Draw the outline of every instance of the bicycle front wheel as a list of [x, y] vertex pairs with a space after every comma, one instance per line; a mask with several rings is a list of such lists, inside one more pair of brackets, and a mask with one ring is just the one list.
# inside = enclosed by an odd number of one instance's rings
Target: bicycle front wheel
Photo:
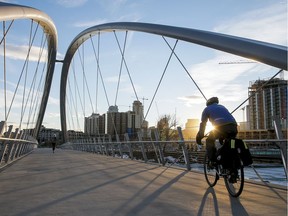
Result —
[[229, 172], [227, 176], [224, 177], [225, 185], [230, 195], [234, 197], [238, 197], [242, 193], [244, 186], [244, 169], [242, 161], [239, 163], [241, 164], [239, 168], [235, 169], [236, 173], [232, 171]]
[[209, 186], [211, 187], [215, 186], [219, 178], [218, 172], [216, 171], [218, 171], [218, 167], [217, 166], [213, 167], [212, 168], [209, 164], [210, 161], [208, 157], [207, 152], [205, 153], [204, 162], [204, 172], [205, 178]]

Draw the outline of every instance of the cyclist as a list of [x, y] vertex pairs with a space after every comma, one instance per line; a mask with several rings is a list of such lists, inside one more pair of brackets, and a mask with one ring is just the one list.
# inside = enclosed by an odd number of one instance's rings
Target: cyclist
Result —
[[237, 129], [237, 123], [233, 116], [230, 113], [224, 106], [219, 104], [219, 101], [217, 97], [213, 97], [208, 99], [206, 103], [206, 108], [203, 110], [199, 130], [196, 137], [196, 141], [198, 145], [202, 145], [201, 141], [204, 136], [207, 121], [209, 120], [212, 124], [214, 128], [209, 134], [206, 140], [206, 148], [209, 160], [211, 163], [211, 167], [216, 161], [216, 152], [215, 141], [217, 138], [222, 145], [225, 138], [235, 138], [238, 132]]

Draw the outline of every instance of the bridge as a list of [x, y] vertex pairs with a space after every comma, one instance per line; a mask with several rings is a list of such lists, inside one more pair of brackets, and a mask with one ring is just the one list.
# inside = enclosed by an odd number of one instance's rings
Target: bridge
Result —
[[[145, 134], [138, 131], [131, 136], [127, 133], [120, 133], [112, 120], [111, 134], [107, 136], [100, 131], [100, 116], [97, 123], [97, 134], [85, 136], [79, 131], [85, 131], [84, 120], [89, 116], [120, 105], [127, 97], [126, 89], [134, 93], [133, 98], [140, 102], [137, 84], [141, 81], [148, 80], [157, 87], [153, 93], [150, 88], [144, 90], [152, 95], [145, 115], [143, 110], [137, 114], [129, 111], [131, 118], [137, 119], [133, 129], [141, 126], [149, 116], [165, 75], [173, 57], [185, 75], [181, 84], [186, 87], [193, 85], [199, 96], [205, 100], [206, 96], [194, 78], [195, 74], [190, 73], [176, 49], [185, 43], [185, 47], [195, 44], [257, 61], [275, 69], [275, 77], [287, 68], [287, 47], [249, 39], [205, 31], [147, 23], [132, 23], [126, 22], [101, 24], [87, 29], [77, 35], [68, 48], [63, 60], [56, 59], [58, 41], [56, 27], [48, 15], [34, 8], [0, 2], [0, 17], [3, 22], [2, 38], [0, 44], [3, 54], [3, 89], [1, 85], [2, 104], [0, 116], [0, 155], [1, 203], [3, 215], [47, 215], [60, 214], [79, 215], [80, 210], [88, 215], [98, 212], [104, 215], [135, 215], [158, 214], [175, 215], [175, 212], [190, 215], [226, 215], [264, 215], [268, 213], [282, 215], [287, 212], [287, 188], [270, 184], [264, 181], [260, 183], [248, 179], [241, 199], [233, 199], [229, 197], [221, 180], [215, 189], [208, 188], [201, 172], [191, 171], [191, 163], [199, 153], [188, 150], [195, 148], [195, 140], [185, 141], [180, 127], [173, 129], [179, 133], [172, 141], [163, 142], [160, 131], [155, 130], [152, 136], [150, 131]], [[128, 50], [127, 43], [135, 33], [151, 37], [160, 38], [168, 51], [167, 59], [163, 63], [163, 70], [158, 73], [160, 79], [158, 83], [145, 74], [136, 83], [132, 71], [137, 71], [134, 66], [129, 64], [128, 55], [131, 62], [136, 61]], [[51, 155], [51, 149], [37, 149], [39, 142], [38, 135], [41, 129], [46, 110], [55, 68], [55, 64], [62, 64], [62, 70], [60, 84], [60, 116], [62, 133], [62, 149]], [[282, 157], [283, 171], [287, 178], [287, 141], [281, 135], [276, 119], [274, 123], [278, 136], [277, 140], [263, 140], [278, 149]], [[183, 167], [173, 168], [166, 164], [170, 152], [177, 152], [183, 162]], [[26, 43], [22, 44], [15, 37], [14, 29], [22, 29], [27, 37]], [[108, 44], [116, 44], [112, 50], [102, 50]], [[111, 61], [118, 63], [116, 68], [112, 67]], [[120, 54], [114, 59], [115, 50]], [[147, 66], [147, 62], [142, 62], [141, 67]], [[133, 160], [124, 160], [126, 156]], [[91, 61], [94, 66], [86, 64]], [[102, 77], [107, 74], [106, 80]]]
[[287, 215], [287, 187], [246, 180], [243, 193], [239, 199], [230, 197], [224, 185], [224, 181], [220, 180], [214, 188], [209, 188], [205, 180], [203, 173], [195, 171], [189, 171], [179, 168], [170, 168], [151, 163], [146, 163], [136, 160], [113, 158], [103, 155], [57, 149], [53, 155], [52, 149], [37, 149], [32, 153], [0, 172], [1, 192], [0, 199], [1, 215], [240, 215]]

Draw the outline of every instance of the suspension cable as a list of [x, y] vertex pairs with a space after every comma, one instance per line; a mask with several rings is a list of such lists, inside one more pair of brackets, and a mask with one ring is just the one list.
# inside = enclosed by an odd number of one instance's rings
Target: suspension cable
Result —
[[[7, 115], [5, 120], [6, 122], [11, 111], [12, 106], [14, 102], [16, 95], [17, 92], [20, 84], [20, 82], [22, 78], [24, 71], [24, 70], [26, 67], [27, 61], [29, 57], [31, 51], [31, 47], [33, 46], [29, 46], [28, 50], [24, 63], [24, 65], [23, 65], [21, 73], [17, 83], [16, 88], [13, 95], [10, 106], [9, 107]], [[35, 38], [35, 34], [32, 41], [32, 45]], [[21, 127], [21, 124], [20, 125]]]
[[97, 64], [97, 68], [99, 71], [99, 73], [101, 80], [105, 95], [108, 106], [110, 106], [110, 105], [106, 89], [102, 75], [101, 68], [100, 70], [99, 58], [96, 53], [94, 44], [92, 39], [91, 36], [90, 36], [93, 49], [94, 53], [94, 56], [96, 60]]
[[85, 94], [84, 96], [85, 90], [84, 91], [85, 85], [88, 93], [88, 96], [89, 98], [92, 111], [94, 114], [94, 108], [91, 97], [90, 91], [88, 85], [87, 79], [86, 77], [86, 73], [84, 65], [84, 42], [83, 45], [83, 58], [81, 58], [81, 55], [79, 51], [78, 53], [82, 69], [83, 79], [83, 94], [84, 106], [85, 104]]
[[[77, 98], [78, 98], [79, 98], [81, 109], [82, 107], [82, 113], [84, 109], [80, 94], [80, 93], [77, 80], [75, 70], [75, 63], [73, 60], [73, 66], [74, 84], [76, 84], [76, 86], [74, 94], [75, 94], [74, 96], [75, 100], [74, 101], [71, 93], [71, 95], [72, 103], [74, 104], [72, 104], [75, 111], [76, 120], [76, 124], [77, 124], [76, 126], [74, 125], [75, 130], [77, 126], [79, 128], [80, 128], [79, 120], [78, 107], [78, 102]], [[78, 97], [77, 97], [77, 93], [78, 93]]]
[[[101, 79], [102, 84], [104, 91], [106, 99], [108, 106], [109, 108], [110, 106], [110, 105], [106, 89], [105, 84], [103, 79], [102, 74], [100, 67], [99, 56], [99, 50], [100, 44], [98, 39], [98, 54], [97, 56], [95, 48], [92, 38], [90, 34], [90, 37], [94, 53], [95, 58], [97, 63], [97, 74], [99, 74]], [[116, 136], [117, 134], [117, 132], [113, 116], [111, 117], [112, 121], [113, 129], [114, 129]], [[99, 33], [100, 35], [100, 32]], [[99, 37], [100, 39], [100, 36]]]
[[122, 56], [124, 64], [130, 80], [135, 96], [137, 100], [139, 100], [138, 97], [138, 96], [135, 89], [134, 84], [132, 80], [131, 75], [128, 68], [126, 61], [124, 57], [124, 53], [121, 48], [117, 37], [115, 33], [115, 29], [114, 32], [118, 46]]
[[[48, 63], [51, 58], [52, 54], [52, 51], [49, 52], [51, 53], [47, 53], [46, 56], [48, 60], [44, 62], [41, 74], [38, 85], [37, 90], [37, 92], [35, 96], [34, 103], [35, 104], [40, 104], [39, 101], [40, 100], [41, 88], [45, 86], [44, 81], [45, 83], [44, 75], [45, 77], [45, 71], [48, 71], [48, 73], [52, 73], [52, 71], [48, 70], [47, 61]], [[35, 107], [34, 112], [32, 119], [32, 122], [35, 122], [36, 116], [36, 114], [39, 114], [40, 109], [37, 113], [36, 109], [36, 105]], [[43, 47], [47, 44], [47, 37], [45, 37], [45, 44], [44, 42]], [[46, 75], [49, 76], [49, 74]], [[43, 33], [45, 32], [44, 30]], [[44, 34], [43, 35], [44, 37]]]
[[[4, 27], [3, 30], [3, 36], [0, 42], [0, 46], [4, 40], [5, 40], [6, 36], [10, 29], [10, 28], [12, 25], [14, 21], [13, 19], [10, 23], [10, 24], [7, 29], [7, 31]], [[3, 21], [3, 28], [5, 25], [6, 21]]]
[[[72, 105], [67, 107], [72, 107], [70, 110], [71, 119], [72, 123], [72, 127], [75, 131], [76, 129], [74, 122], [73, 113], [73, 112], [72, 108], [74, 108], [75, 113], [77, 122], [78, 122], [78, 118], [77, 105], [77, 98], [75, 94], [75, 100], [73, 99], [73, 95], [72, 93], [70, 80], [68, 77], [68, 86], [70, 94], [69, 93], [70, 97], [70, 101], [72, 102], [69, 103], [69, 100], [67, 100], [68, 105], [69, 104], [71, 104]], [[75, 101], [76, 99], [76, 103]]]
[[[86, 103], [85, 105], [85, 86], [84, 82], [85, 78], [84, 77], [85, 75], [84, 68], [82, 68], [82, 86], [83, 102], [83, 115], [85, 118], [85, 109], [86, 111], [85, 107]], [[83, 57], [84, 59], [84, 45], [82, 42], [82, 47]], [[78, 53], [80, 57], [81, 53], [80, 55], [81, 50], [79, 49], [78, 49], [79, 50]], [[82, 67], [84, 67], [84, 65], [83, 63], [80, 65], [83, 65]], [[81, 57], [80, 60], [81, 62]]]
[[[29, 53], [27, 61], [25, 73], [24, 80], [23, 94], [22, 99], [21, 116], [20, 118], [19, 129], [21, 129], [22, 123], [24, 117], [25, 111], [26, 109], [24, 104], [25, 100], [26, 93], [27, 77], [29, 67], [29, 63], [30, 53]], [[36, 36], [37, 31], [39, 26], [39, 22], [34, 33], [33, 38], [33, 39], [31, 38], [33, 29], [33, 24], [34, 24], [33, 20], [31, 20], [30, 31], [29, 43], [29, 47], [33, 48], [32, 47], [34, 39]], [[26, 103], [28, 99], [29, 98], [26, 98]]]
[[79, 88], [76, 76], [75, 69], [74, 60], [73, 62], [73, 66], [72, 70], [73, 70], [74, 83], [76, 87], [75, 89], [75, 94], [76, 106], [77, 108], [77, 96], [76, 98], [77, 94], [76, 93], [78, 93], [78, 97], [80, 101], [80, 103], [84, 117], [85, 115], [85, 113], [82, 100], [81, 97], [80, 91]]
[[[96, 82], [96, 113], [98, 110], [98, 98], [99, 82], [99, 67], [97, 67]], [[99, 60], [100, 60], [100, 32], [98, 32], [98, 38], [97, 42], [98, 40], [97, 52]], [[90, 37], [92, 41], [91, 34], [90, 36]], [[99, 133], [99, 128], [98, 130], [98, 135]]]
[[[27, 102], [25, 106], [26, 108], [28, 104], [28, 100], [30, 97], [30, 109], [29, 109], [27, 121], [26, 128], [27, 129], [29, 128], [30, 120], [32, 115], [33, 107], [34, 107], [36, 111], [37, 102], [36, 104], [35, 101], [36, 97], [34, 96], [38, 93], [35, 91], [36, 85], [36, 80], [38, 73], [38, 71], [41, 59], [44, 51], [44, 47], [46, 44], [46, 39], [44, 31], [42, 31], [42, 36], [40, 45], [41, 49], [40, 48], [39, 53], [37, 63], [33, 77], [29, 92]], [[30, 95], [30, 94], [32, 94], [31, 98]]]
[[[4, 116], [6, 121], [7, 117], [7, 88], [6, 83], [7, 85], [6, 68], [6, 33], [7, 35], [5, 21], [3, 21], [3, 35], [4, 35], [0, 44], [1, 44], [4, 39], [3, 55], [4, 60], [3, 58], [4, 63], [3, 65], [4, 69], [3, 67], [4, 72], [3, 74], [4, 78], [3, 76], [4, 82], [4, 110], [5, 108], [4, 113], [5, 111]], [[11, 22], [10, 25], [11, 27]], [[6, 127], [6, 123], [5, 126]], [[6, 130], [6, 128], [4, 129]]]
[[[98, 55], [96, 55], [95, 47], [93, 41], [91, 37], [91, 34], [90, 37], [92, 44], [93, 49], [95, 58], [96, 58], [97, 66], [98, 71], [99, 69], [99, 73], [102, 83], [102, 84], [106, 98], [108, 106], [109, 108], [110, 106], [110, 105], [107, 93], [103, 79], [101, 70], [100, 69], [99, 59]], [[116, 135], [118, 135], [117, 132], [115, 122], [113, 116], [112, 117], [112, 124]], [[99, 48], [99, 43], [98, 45], [98, 50]]]
[[157, 93], [161, 83], [166, 72], [171, 59], [173, 55], [175, 49], [178, 42], [178, 38], [175, 43], [171, 53], [169, 57], [164, 70], [160, 79], [157, 87], [155, 91], [151, 101], [148, 108], [144, 118], [143, 120], [144, 122], [146, 118], [148, 114], [148, 112], [149, 112], [155, 97]]
[[[115, 99], [115, 103], [114, 103], [116, 106], [117, 102], [118, 94], [119, 90], [120, 82], [122, 71], [124, 59], [124, 55], [126, 47], [127, 37], [127, 30], [125, 36], [123, 51], [123, 54], [121, 58], [121, 62], [119, 74], [118, 79], [116, 94]], [[118, 44], [119, 49], [120, 48], [120, 44], [117, 37], [116, 33], [114, 30], [114, 35]]]
[[199, 91], [206, 101], [207, 101], [207, 99], [202, 91], [196, 82], [192, 77], [191, 75], [182, 62], [178, 56], [175, 52], [174, 49], [173, 51], [170, 45], [165, 38], [165, 37], [162, 36], [162, 37], [165, 41], [166, 43], [169, 47], [175, 56], [178, 60], [179, 62], [182, 66], [186, 72], [187, 74], [193, 82]]

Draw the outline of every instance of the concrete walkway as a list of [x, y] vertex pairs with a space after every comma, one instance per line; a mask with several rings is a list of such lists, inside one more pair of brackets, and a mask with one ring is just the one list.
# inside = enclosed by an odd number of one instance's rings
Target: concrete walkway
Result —
[[170, 168], [124, 159], [120, 159], [88, 153], [57, 149], [54, 155], [51, 149], [37, 149], [33, 152], [0, 172], [0, 216], [12, 215], [23, 216], [29, 215], [45, 216], [64, 215], [75, 216], [88, 215], [104, 216], [137, 215], [150, 216], [163, 215], [167, 216], [202, 215], [212, 216], [217, 215], [242, 215], [256, 215], [263, 216], [268, 215], [287, 216], [287, 189], [245, 182], [244, 190], [239, 199], [230, 197], [224, 185], [224, 180], [220, 179], [214, 188], [209, 188], [202, 173], [189, 172], [182, 169]]

